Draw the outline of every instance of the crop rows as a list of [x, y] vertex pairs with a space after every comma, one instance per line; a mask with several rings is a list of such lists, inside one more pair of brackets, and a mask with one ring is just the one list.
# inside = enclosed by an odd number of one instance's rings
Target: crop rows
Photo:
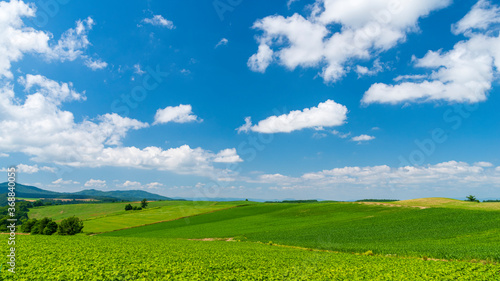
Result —
[[[27, 280], [31, 281], [44, 280], [185, 280], [367, 280], [497, 280], [500, 271], [499, 265], [462, 262], [451, 262], [376, 256], [362, 256], [349, 254], [311, 251], [246, 242], [204, 241], [194, 241], [157, 238], [133, 238], [86, 236], [64, 237], [42, 236], [19, 236], [15, 278], [8, 272], [2, 271], [3, 280]], [[5, 246], [1, 255], [7, 254]]]

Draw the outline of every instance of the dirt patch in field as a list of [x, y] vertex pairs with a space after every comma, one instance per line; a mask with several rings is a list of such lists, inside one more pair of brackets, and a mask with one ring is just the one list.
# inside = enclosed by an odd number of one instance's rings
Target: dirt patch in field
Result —
[[201, 241], [227, 241], [225, 242], [235, 241], [234, 238], [204, 238], [200, 239], [188, 239], [186, 240]]
[[411, 207], [415, 208], [424, 209], [430, 208], [431, 207], [417, 206], [407, 206], [395, 204], [386, 203], [376, 202], [356, 202], [359, 204], [376, 205], [380, 205], [390, 207]]

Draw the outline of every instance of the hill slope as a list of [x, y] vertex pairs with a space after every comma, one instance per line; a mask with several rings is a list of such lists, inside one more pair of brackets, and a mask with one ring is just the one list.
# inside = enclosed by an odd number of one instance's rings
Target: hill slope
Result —
[[219, 237], [224, 238], [235, 237], [242, 240], [266, 242], [311, 248], [360, 253], [370, 250], [380, 254], [395, 254], [409, 256], [424, 256], [449, 259], [479, 259], [500, 261], [500, 211], [484, 211], [443, 208], [430, 208], [426, 209], [350, 203], [298, 204], [282, 204], [262, 204], [225, 210], [190, 218], [189, 224], [179, 220], [102, 234], [106, 236], [182, 238], [198, 239]]

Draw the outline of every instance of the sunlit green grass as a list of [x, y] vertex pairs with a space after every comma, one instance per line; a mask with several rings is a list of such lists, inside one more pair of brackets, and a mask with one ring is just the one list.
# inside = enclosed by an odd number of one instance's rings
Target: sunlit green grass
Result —
[[[309, 251], [247, 242], [230, 242], [216, 241], [212, 242], [179, 240], [160, 238], [136, 238], [85, 236], [68, 237], [56, 236], [22, 236], [17, 239], [16, 266], [15, 276], [8, 272], [5, 263], [0, 275], [2, 280], [36, 281], [57, 280], [83, 280], [87, 281], [104, 280], [335, 280], [498, 280], [499, 265], [491, 264], [438, 261], [379, 256], [367, 256], [339, 253]], [[4, 258], [7, 254], [7, 247], [2, 247], [0, 253]]]
[[326, 203], [322, 204], [265, 204], [235, 208], [189, 218], [189, 220], [174, 221], [104, 234], [110, 236], [183, 238], [236, 237], [243, 240], [268, 242], [269, 241], [280, 244], [349, 252], [364, 252], [371, 249], [374, 253], [424, 257], [424, 256], [447, 259], [460, 259], [467, 260], [476, 259], [500, 261], [500, 212], [492, 211], [479, 211], [445, 208], [434, 208], [424, 209], [405, 207], [390, 207], [349, 203]]

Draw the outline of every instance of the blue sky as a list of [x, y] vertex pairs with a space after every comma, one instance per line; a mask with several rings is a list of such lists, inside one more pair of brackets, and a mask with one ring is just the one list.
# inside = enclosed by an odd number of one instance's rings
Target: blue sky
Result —
[[471, 193], [481, 198], [498, 197], [500, 178], [498, 70], [500, 66], [500, 8], [492, 1], [319, 0], [315, 1], [132, 1], [124, 5], [116, 1], [13, 1], [0, 3], [0, 164], [4, 167], [18, 165], [19, 181], [55, 191], [141, 189], [172, 197], [229, 197], [266, 199], [311, 198], [346, 200], [366, 198], [392, 198], [403, 199], [437, 196], [461, 198]]

